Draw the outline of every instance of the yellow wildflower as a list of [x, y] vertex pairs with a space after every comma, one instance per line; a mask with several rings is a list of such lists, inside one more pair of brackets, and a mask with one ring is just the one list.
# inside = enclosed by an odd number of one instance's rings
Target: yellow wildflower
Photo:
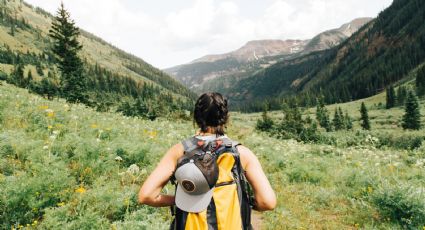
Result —
[[53, 128], [53, 126], [52, 125], [48, 125], [48, 128], [49, 130]]
[[81, 194], [86, 192], [86, 189], [84, 187], [80, 187], [74, 191], [77, 193], [80, 193]]
[[48, 109], [48, 106], [46, 105], [43, 105], [39, 106], [40, 111], [41, 110], [45, 110]]
[[65, 203], [64, 202], [60, 202], [56, 204], [58, 205], [56, 206], [61, 207], [65, 205]]
[[373, 188], [370, 186], [368, 186], [368, 193], [372, 193], [373, 192]]
[[91, 124], [91, 128], [95, 129], [99, 126], [97, 124]]
[[49, 111], [47, 114], [47, 117], [52, 118], [55, 116], [55, 115], [53, 111]]
[[149, 138], [153, 139], [154, 138], [157, 136], [157, 132], [156, 131], [153, 131], [149, 132]]

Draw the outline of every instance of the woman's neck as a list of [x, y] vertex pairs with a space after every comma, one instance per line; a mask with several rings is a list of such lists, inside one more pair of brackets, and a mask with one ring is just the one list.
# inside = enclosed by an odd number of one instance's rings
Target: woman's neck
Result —
[[199, 130], [196, 134], [197, 135], [204, 136], [208, 136], [217, 135], [215, 131], [216, 131], [215, 128], [208, 127], [206, 131]]

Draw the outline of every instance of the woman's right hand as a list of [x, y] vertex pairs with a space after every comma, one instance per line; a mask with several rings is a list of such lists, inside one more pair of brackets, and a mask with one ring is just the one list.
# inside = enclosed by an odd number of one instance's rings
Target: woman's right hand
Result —
[[173, 173], [176, 167], [176, 163], [178, 158], [182, 156], [184, 151], [182, 143], [178, 143], [169, 149], [152, 173], [151, 173], [142, 186], [140, 190], [138, 195], [138, 199], [139, 203], [157, 207], [171, 206], [175, 204], [175, 199], [173, 195], [162, 195], [161, 192], [162, 188], [166, 185]]

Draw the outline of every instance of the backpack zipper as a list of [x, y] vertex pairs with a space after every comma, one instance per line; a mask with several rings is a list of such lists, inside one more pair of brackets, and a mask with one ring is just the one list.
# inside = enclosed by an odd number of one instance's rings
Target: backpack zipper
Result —
[[226, 182], [222, 182], [215, 185], [215, 187], [225, 186], [228, 185], [234, 184], [237, 182], [233, 181], [228, 181]]

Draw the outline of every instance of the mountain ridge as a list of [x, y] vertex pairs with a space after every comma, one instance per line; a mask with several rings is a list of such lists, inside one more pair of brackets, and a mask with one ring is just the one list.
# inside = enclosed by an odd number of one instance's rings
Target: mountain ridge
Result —
[[338, 28], [322, 32], [311, 39], [305, 40], [298, 40], [294, 39], [282, 40], [276, 39], [248, 41], [245, 45], [236, 50], [222, 54], [207, 55], [200, 58], [196, 59], [189, 63], [165, 69], [165, 71], [191, 89], [199, 93], [205, 90], [208, 81], [214, 81], [218, 78], [222, 78], [232, 76], [237, 76], [248, 75], [274, 64], [280, 60], [316, 51], [330, 48], [339, 44], [360, 28], [371, 20], [371, 18], [358, 18], [344, 24]]
[[248, 111], [261, 110], [265, 100], [272, 104], [274, 108], [279, 108], [283, 100], [292, 98], [299, 104], [304, 106], [313, 105], [317, 97], [323, 97], [328, 104], [352, 101], [372, 96], [385, 90], [385, 88], [402, 80], [408, 76], [420, 66], [425, 64], [425, 21], [425, 2], [414, 0], [394, 0], [391, 6], [380, 13], [378, 17], [359, 30], [341, 44], [333, 48], [308, 54], [295, 59], [279, 62], [265, 69], [233, 83], [231, 87], [218, 89], [223, 93], [228, 95], [231, 100]]

